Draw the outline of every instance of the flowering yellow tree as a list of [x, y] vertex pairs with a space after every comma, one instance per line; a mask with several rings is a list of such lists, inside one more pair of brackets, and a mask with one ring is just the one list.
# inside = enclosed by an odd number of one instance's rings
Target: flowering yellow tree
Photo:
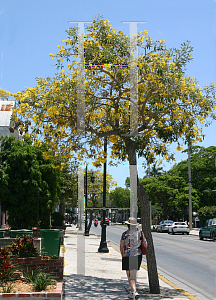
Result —
[[[86, 34], [84, 38], [85, 72], [85, 117], [84, 130], [77, 130], [77, 107], [79, 103], [79, 87], [77, 79], [79, 75], [79, 53], [77, 27], [67, 30], [68, 37], [59, 45], [56, 54], [50, 54], [51, 58], [56, 58], [59, 72], [54, 78], [38, 78], [36, 87], [30, 88], [26, 87], [25, 91], [14, 94], [18, 106], [14, 112], [14, 121], [22, 121], [27, 131], [27, 122], [30, 118], [33, 122], [29, 132], [36, 141], [41, 137], [55, 152], [68, 157], [76, 156], [80, 161], [89, 156], [94, 159], [96, 165], [105, 161], [106, 157], [103, 151], [103, 138], [106, 137], [111, 151], [111, 163], [116, 160], [128, 160], [131, 165], [136, 165], [137, 155], [142, 156], [150, 163], [154, 162], [155, 156], [159, 154], [166, 159], [171, 159], [175, 156], [169, 152], [169, 144], [177, 141], [181, 138], [189, 138], [193, 142], [202, 139], [202, 127], [207, 125], [207, 118], [214, 117], [215, 99], [215, 88], [213, 83], [202, 88], [195, 79], [185, 75], [186, 65], [191, 59], [192, 48], [188, 42], [183, 43], [179, 49], [167, 49], [164, 41], [154, 41], [149, 36], [147, 31], [137, 33], [137, 43], [139, 50], [137, 68], [138, 72], [137, 81], [137, 135], [131, 135], [129, 124], [130, 106], [130, 38], [121, 31], [115, 31], [109, 22], [98, 16], [86, 29]], [[143, 229], [148, 242], [149, 250], [147, 256], [150, 289], [152, 293], [159, 293], [159, 284], [157, 279], [157, 270], [150, 226], [149, 203], [144, 187], [138, 182], [137, 193], [141, 205]], [[181, 149], [180, 143], [177, 150]]]
[[8, 91], [1, 89], [0, 90], [0, 99], [3, 100], [9, 100], [11, 95], [12, 94]]

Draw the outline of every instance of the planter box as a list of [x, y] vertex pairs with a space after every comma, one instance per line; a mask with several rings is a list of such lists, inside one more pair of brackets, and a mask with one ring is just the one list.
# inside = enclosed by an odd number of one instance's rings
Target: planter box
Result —
[[11, 257], [12, 262], [18, 264], [21, 268], [26, 270], [28, 268], [29, 271], [35, 270], [37, 268], [43, 269], [45, 272], [50, 274], [58, 281], [63, 281], [63, 277], [64, 257], [60, 257], [56, 259], [44, 259], [40, 256], [38, 257], [31, 257], [23, 258]]
[[17, 298], [21, 300], [24, 299], [26, 300], [26, 298], [30, 300], [35, 300], [33, 299], [42, 300], [48, 299], [55, 300], [62, 300], [63, 298], [63, 282], [58, 282], [56, 287], [56, 291], [54, 292], [41, 292], [23, 293], [0, 293], [0, 299], [4, 299], [3, 298], [8, 300], [13, 299], [13, 300]]
[[[0, 238], [0, 247], [4, 247], [9, 245], [13, 243], [16, 239], [17, 238], [3, 237], [5, 238]], [[36, 239], [38, 238], [34, 238], [34, 244], [38, 251], [40, 252], [41, 248], [41, 240], [40, 238]]]

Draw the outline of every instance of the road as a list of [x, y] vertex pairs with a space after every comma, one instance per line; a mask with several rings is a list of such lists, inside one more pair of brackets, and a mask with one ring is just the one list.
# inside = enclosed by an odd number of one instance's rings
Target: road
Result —
[[[160, 233], [152, 232], [159, 274], [164, 276], [179, 287], [185, 290], [200, 300], [211, 300], [216, 299], [216, 242], [209, 240], [200, 241], [198, 236], [190, 235], [169, 235], [166, 233]], [[119, 243], [122, 232], [126, 230], [125, 227], [114, 225], [107, 226], [106, 234], [107, 232], [107, 241], [119, 249]], [[90, 231], [100, 236], [101, 232], [101, 225], [96, 228], [93, 225]], [[146, 259], [143, 257], [143, 263], [146, 264]]]

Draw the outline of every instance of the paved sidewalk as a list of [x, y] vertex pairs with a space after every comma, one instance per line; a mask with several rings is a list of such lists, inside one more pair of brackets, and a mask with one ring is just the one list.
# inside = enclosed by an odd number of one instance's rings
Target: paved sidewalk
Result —
[[199, 232], [200, 228], [193, 228], [190, 232], [191, 235], [195, 235], [199, 236]]
[[[89, 237], [84, 237], [81, 231], [78, 232], [76, 226], [68, 227], [67, 228], [64, 241], [65, 241], [64, 257], [65, 263], [64, 271], [65, 293], [65, 300], [74, 299], [104, 299], [102, 300], [111, 299], [128, 299], [124, 286], [129, 287], [125, 271], [121, 271], [121, 256], [119, 252], [109, 245], [108, 244], [109, 253], [99, 253], [98, 248], [100, 244], [100, 239], [96, 236], [91, 234]], [[137, 284], [137, 290], [140, 295], [140, 299], [162, 299], [186, 300], [190, 299], [179, 290], [175, 289], [160, 279], [161, 295], [149, 295], [147, 272], [143, 267], [138, 273]], [[79, 272], [82, 274], [77, 274], [77, 260], [80, 267], [80, 260], [82, 256], [82, 249], [77, 249], [77, 245], [80, 241], [85, 243], [85, 261], [82, 265], [83, 271]]]

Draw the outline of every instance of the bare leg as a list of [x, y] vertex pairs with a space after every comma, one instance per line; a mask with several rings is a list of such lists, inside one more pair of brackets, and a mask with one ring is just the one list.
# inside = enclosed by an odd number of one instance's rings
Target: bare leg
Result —
[[136, 290], [136, 274], [137, 270], [133, 270], [129, 271], [126, 271], [128, 277], [128, 281], [131, 288], [131, 292], [137, 291]]

